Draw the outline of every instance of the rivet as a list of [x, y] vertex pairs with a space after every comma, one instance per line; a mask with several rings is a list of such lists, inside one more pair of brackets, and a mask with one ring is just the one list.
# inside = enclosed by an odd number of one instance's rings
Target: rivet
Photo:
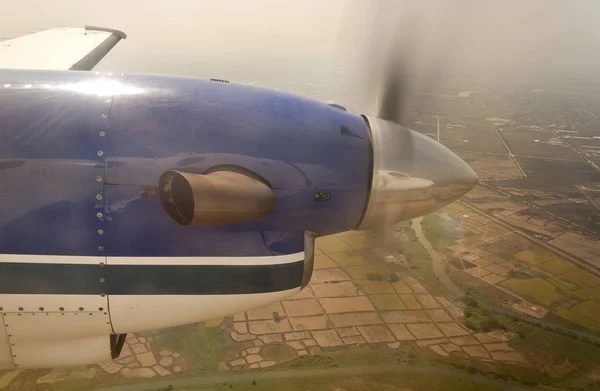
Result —
[[13, 355], [13, 358], [16, 358], [17, 356], [18, 355]]
[[80, 312], [81, 311], [84, 311], [84, 308], [83, 307], [79, 307]]
[[3, 307], [0, 307], [0, 311], [3, 311]]
[[106, 119], [108, 115], [105, 113], [103, 113], [102, 116], [102, 118]]
[[99, 311], [103, 311], [103, 307], [101, 307], [100, 306]]
[[23, 311], [25, 309], [22, 307], [18, 307], [19, 311]]
[[61, 311], [64, 311], [64, 307], [59, 307], [60, 312]]
[[98, 280], [102, 283], [103, 283], [105, 282], [105, 278], [100, 278], [100, 280]]
[[110, 98], [106, 98], [105, 101], [106, 103], [110, 103], [111, 101], [111, 99]]
[[103, 216], [104, 215], [100, 212], [99, 212], [95, 215], [99, 218], [102, 218]]
[[96, 179], [97, 182], [101, 182], [102, 181], [102, 177], [101, 176], [97, 176]]
[[89, 313], [89, 315], [94, 315], [91, 313]]
[[11, 333], [10, 335], [9, 333], [8, 337], [12, 337]]
[[104, 262], [100, 262], [99, 265], [100, 267], [104, 267], [105, 266]]
[[100, 295], [101, 297], [105, 297], [107, 295], [105, 293], [101, 293]]
[[102, 200], [103, 197], [102, 194], [98, 194], [96, 197], [97, 200]]
[[21, 313], [16, 314], [19, 316], [21, 316]]
[[100, 131], [99, 134], [99, 136], [104, 137], [106, 135], [105, 131]]
[[40, 312], [41, 311], [44, 311], [44, 307], [39, 307]]
[[104, 251], [104, 246], [98, 246], [98, 251]]
[[98, 150], [97, 153], [98, 156], [103, 156], [103, 151], [102, 150]]

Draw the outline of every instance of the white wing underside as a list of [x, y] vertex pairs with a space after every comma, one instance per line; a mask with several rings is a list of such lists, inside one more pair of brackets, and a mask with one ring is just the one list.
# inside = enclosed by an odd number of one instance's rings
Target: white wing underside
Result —
[[55, 28], [0, 42], [0, 68], [11, 69], [38, 69], [61, 70], [91, 70], [116, 44], [121, 39], [126, 38], [125, 34], [116, 30], [97, 27], [87, 27], [83, 28]]

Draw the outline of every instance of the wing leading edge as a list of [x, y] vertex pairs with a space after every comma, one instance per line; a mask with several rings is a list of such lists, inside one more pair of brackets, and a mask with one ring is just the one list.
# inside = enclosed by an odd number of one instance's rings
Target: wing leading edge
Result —
[[126, 39], [126, 34], [118, 30], [100, 27], [87, 26], [83, 28], [54, 28], [21, 37], [0, 42], [0, 68], [13, 69], [39, 69], [62, 70], [90, 70], [122, 39]]

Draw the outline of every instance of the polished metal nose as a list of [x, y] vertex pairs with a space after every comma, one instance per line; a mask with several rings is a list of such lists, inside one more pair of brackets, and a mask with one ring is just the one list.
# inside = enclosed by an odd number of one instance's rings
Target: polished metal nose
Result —
[[387, 225], [425, 215], [459, 198], [473, 188], [478, 181], [478, 176], [464, 161], [444, 146], [426, 136], [395, 123], [378, 118], [367, 117], [371, 132], [371, 140], [373, 155], [373, 175], [368, 203], [362, 220], [357, 229], [365, 229]]

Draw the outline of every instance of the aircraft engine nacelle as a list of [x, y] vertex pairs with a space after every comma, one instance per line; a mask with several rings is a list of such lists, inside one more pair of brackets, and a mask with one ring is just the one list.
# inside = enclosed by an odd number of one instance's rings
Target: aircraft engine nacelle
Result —
[[387, 224], [426, 213], [455, 199], [475, 184], [476, 177], [461, 160], [443, 147], [404, 128], [376, 118], [364, 117], [320, 102], [268, 89], [216, 80], [146, 75], [103, 75], [95, 72], [4, 71], [0, 79], [0, 352], [0, 367], [34, 368], [90, 363], [117, 356], [126, 333], [198, 322], [243, 311], [287, 298], [307, 285], [312, 274], [314, 243], [316, 236]]

